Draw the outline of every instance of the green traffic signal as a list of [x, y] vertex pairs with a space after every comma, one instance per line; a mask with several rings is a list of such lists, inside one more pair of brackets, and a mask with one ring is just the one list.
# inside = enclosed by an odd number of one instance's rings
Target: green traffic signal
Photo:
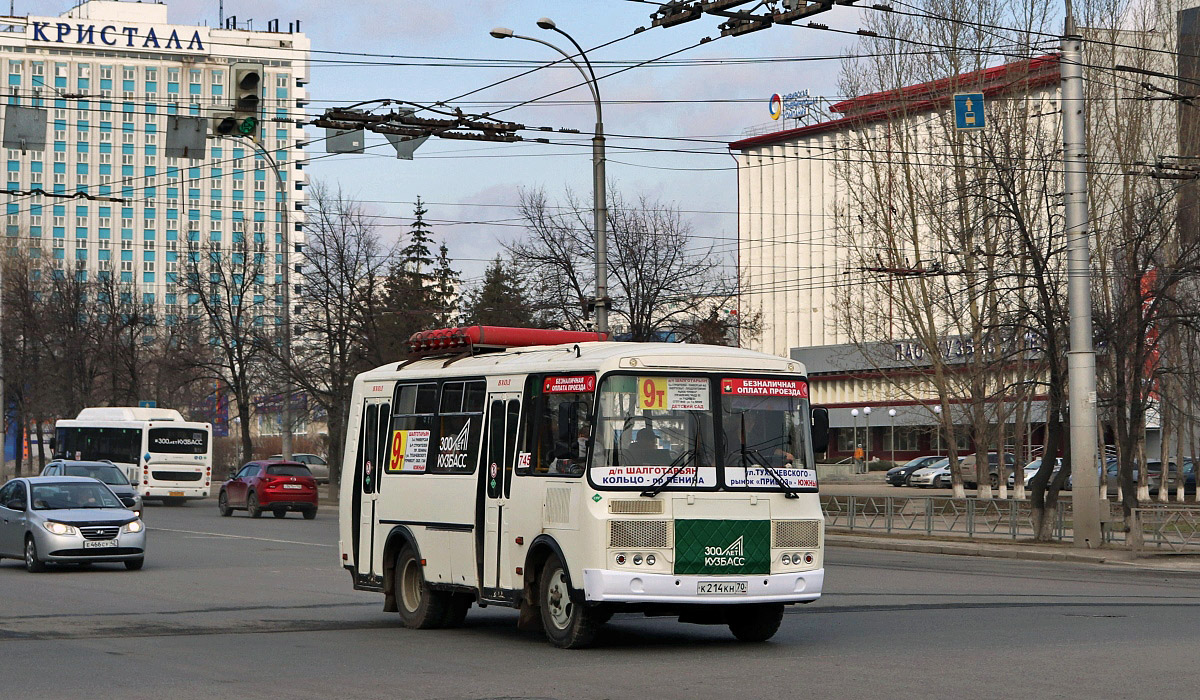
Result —
[[238, 124], [237, 129], [240, 134], [248, 136], [254, 134], [257, 130], [258, 120], [253, 117], [247, 117]]

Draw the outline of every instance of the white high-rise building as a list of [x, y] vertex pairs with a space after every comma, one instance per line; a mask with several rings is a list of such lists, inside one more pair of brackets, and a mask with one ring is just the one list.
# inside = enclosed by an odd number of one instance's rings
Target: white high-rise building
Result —
[[[125, 203], [31, 195], [6, 198], [4, 247], [25, 247], [51, 257], [54, 267], [82, 276], [114, 275], [167, 324], [200, 311], [187, 307], [196, 301], [178, 288], [188, 251], [229, 253], [235, 244], [250, 242], [265, 256], [264, 282], [254, 299], [268, 319], [282, 313], [285, 246], [291, 248], [288, 264], [300, 262], [305, 177], [301, 152], [310, 42], [295, 23], [282, 32], [275, 21], [264, 31], [169, 24], [166, 3], [86, 0], [58, 17], [13, 18], [7, 31], [0, 25], [0, 67], [6, 74], [4, 105], [44, 108], [47, 121], [45, 150], [6, 149], [6, 188], [121, 198]], [[280, 190], [274, 170], [247, 138], [209, 138], [203, 159], [167, 157], [165, 150], [169, 115], [210, 116], [227, 110], [232, 100], [231, 63], [248, 61], [262, 64], [260, 142], [277, 163], [284, 187]]]

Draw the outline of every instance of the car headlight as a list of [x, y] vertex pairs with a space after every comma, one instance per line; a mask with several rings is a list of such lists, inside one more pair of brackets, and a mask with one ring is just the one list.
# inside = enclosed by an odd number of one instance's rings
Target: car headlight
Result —
[[48, 521], [42, 524], [45, 528], [52, 533], [58, 535], [74, 535], [78, 534], [78, 530], [73, 526], [57, 522]]
[[144, 529], [144, 525], [141, 520], [136, 520], [126, 524], [122, 529], [122, 532], [127, 533], [136, 533], [140, 532]]

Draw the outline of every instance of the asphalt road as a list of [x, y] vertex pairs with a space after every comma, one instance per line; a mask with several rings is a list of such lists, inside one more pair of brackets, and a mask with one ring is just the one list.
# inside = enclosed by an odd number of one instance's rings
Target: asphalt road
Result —
[[381, 595], [353, 591], [336, 561], [336, 512], [327, 508], [312, 522], [293, 514], [285, 520], [218, 517], [214, 505], [207, 503], [177, 508], [149, 507], [150, 551], [144, 571], [129, 572], [119, 565], [27, 574], [16, 560], [0, 561], [0, 698], [446, 698], [857, 698], [1172, 697], [1191, 694], [1200, 670], [1196, 641], [1200, 614], [1200, 580], [1193, 574], [1150, 572], [1128, 568], [830, 548], [824, 598], [815, 604], [790, 609], [779, 635], [764, 645], [738, 644], [724, 627], [684, 626], [673, 620], [618, 614], [595, 649], [577, 651], [554, 650], [536, 635], [516, 631], [514, 610], [473, 609], [463, 630], [411, 631], [399, 627], [397, 615], [381, 612]]

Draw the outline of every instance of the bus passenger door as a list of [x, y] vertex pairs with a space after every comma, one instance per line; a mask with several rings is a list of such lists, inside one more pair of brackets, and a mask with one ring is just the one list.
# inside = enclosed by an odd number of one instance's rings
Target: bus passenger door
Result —
[[[357, 557], [357, 573], [377, 577], [382, 577], [381, 567], [376, 566], [376, 511], [380, 476], [383, 470], [380, 465], [382, 443], [386, 442], [386, 430], [390, 417], [390, 401], [386, 399], [368, 399], [365, 403], [359, 436], [358, 457], [355, 473], [358, 480], [356, 496], [359, 500], [359, 531]], [[386, 452], [381, 458], [386, 460]]]
[[512, 543], [505, 517], [507, 502], [505, 484], [512, 478], [520, 404], [520, 393], [491, 393], [488, 398], [484, 459], [481, 474], [484, 501], [481, 550], [482, 566], [481, 586], [487, 598], [489, 589], [511, 588], [512, 572], [503, 564], [507, 560], [508, 548]]

